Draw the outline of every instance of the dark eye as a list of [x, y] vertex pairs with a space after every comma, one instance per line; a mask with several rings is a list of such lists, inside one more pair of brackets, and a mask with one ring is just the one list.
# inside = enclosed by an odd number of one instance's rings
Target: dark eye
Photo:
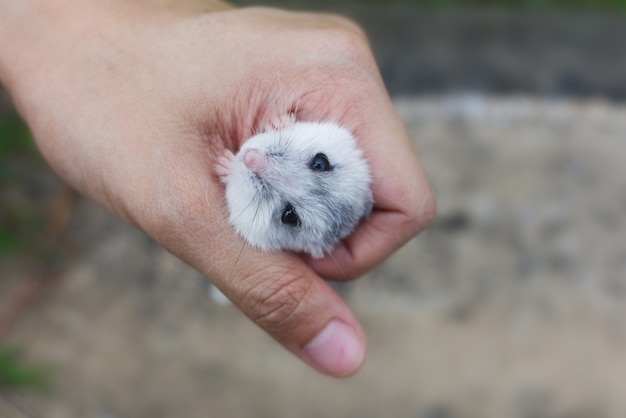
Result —
[[333, 167], [331, 166], [329, 161], [326, 155], [322, 153], [317, 153], [312, 159], [310, 164], [310, 168], [314, 171], [322, 172], [327, 171], [331, 171]]
[[295, 210], [291, 204], [287, 204], [284, 208], [281, 217], [281, 222], [284, 224], [295, 227], [300, 226], [300, 220]]

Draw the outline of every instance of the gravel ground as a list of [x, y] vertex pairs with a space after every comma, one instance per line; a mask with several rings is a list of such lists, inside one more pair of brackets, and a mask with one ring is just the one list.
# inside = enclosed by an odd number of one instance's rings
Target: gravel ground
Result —
[[[55, 390], [47, 396], [4, 392], [0, 398], [0, 416], [60, 418], [279, 417], [564, 418], [622, 417], [626, 412], [626, 229], [626, 141], [626, 107], [598, 100], [567, 100], [471, 95], [396, 98], [396, 103], [408, 126], [432, 182], [439, 204], [439, 215], [434, 225], [374, 271], [353, 283], [338, 288], [362, 321], [370, 343], [367, 364], [357, 376], [348, 380], [332, 380], [310, 370], [276, 344], [234, 308], [214, 296], [207, 281], [145, 237], [88, 202], [79, 200], [66, 237], [75, 245], [57, 282], [17, 321], [7, 341], [27, 348], [28, 358], [56, 365]], [[2, 264], [0, 296], [11, 293], [26, 268], [14, 261]]]

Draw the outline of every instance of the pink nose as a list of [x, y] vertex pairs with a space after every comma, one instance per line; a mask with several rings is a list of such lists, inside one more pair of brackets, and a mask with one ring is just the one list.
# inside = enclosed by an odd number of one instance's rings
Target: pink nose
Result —
[[247, 150], [246, 150], [243, 156], [243, 162], [246, 167], [250, 170], [258, 174], [262, 174], [266, 170], [267, 166], [267, 160], [261, 151], [257, 149], [252, 148]]

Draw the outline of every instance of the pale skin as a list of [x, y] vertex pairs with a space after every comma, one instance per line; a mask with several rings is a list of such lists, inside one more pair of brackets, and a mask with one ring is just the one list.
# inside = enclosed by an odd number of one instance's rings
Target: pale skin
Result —
[[[358, 25], [336, 16], [258, 8], [240, 10], [216, 1], [100, 0], [0, 0], [0, 79], [33, 132], [42, 153], [56, 172], [77, 190], [151, 236], [164, 247], [211, 279], [244, 313], [290, 351], [320, 372], [339, 377], [353, 375], [364, 362], [366, 347], [363, 331], [352, 312], [324, 279], [352, 280], [378, 264], [432, 221], [435, 210], [433, 197], [404, 127], [387, 94], [364, 35]], [[215, 171], [216, 160], [227, 150], [235, 151], [254, 132], [294, 111], [298, 120], [334, 120], [352, 129], [372, 168], [375, 207], [371, 217], [329, 255], [319, 261], [287, 252], [263, 253], [247, 246], [228, 224], [222, 185]]]

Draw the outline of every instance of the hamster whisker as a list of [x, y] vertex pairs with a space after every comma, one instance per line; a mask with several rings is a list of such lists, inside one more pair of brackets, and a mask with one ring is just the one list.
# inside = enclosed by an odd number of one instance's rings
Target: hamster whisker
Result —
[[299, 97], [296, 101], [295, 105], [292, 112], [294, 116], [294, 122], [296, 121], [300, 103], [300, 99]]
[[244, 249], [246, 245], [246, 244], [245, 240], [242, 244], [231, 270], [228, 280], [232, 279], [234, 271], [236, 267]]
[[334, 263], [337, 267], [341, 273], [345, 280], [346, 278], [347, 280], [347, 275], [345, 272], [341, 267], [334, 256], [333, 255], [331, 251], [330, 252], [326, 246], [322, 246], [324, 247], [324, 251], [330, 256]]
[[[246, 243], [244, 240], [240, 249], [234, 264], [233, 265], [231, 271], [229, 275], [229, 279], [232, 278], [235, 269], [241, 256], [246, 245]], [[252, 219], [256, 219], [260, 208], [258, 204], [256, 207], [255, 213]], [[252, 201], [248, 204], [252, 204], [253, 202]], [[252, 229], [252, 226], [249, 228]]]
[[372, 190], [372, 194], [375, 195], [379, 196], [388, 200], [396, 200], [389, 195]]
[[[233, 274], [235, 268], [240, 258], [244, 248], [246, 244], [245, 240], [242, 244], [241, 248], [239, 249], [238, 254], [233, 265], [229, 274], [229, 278], [231, 278]], [[209, 268], [201, 272], [203, 276], [204, 276], [208, 278], [210, 273], [215, 267], [218, 264], [219, 260], [215, 262], [209, 267]], [[224, 233], [220, 234], [214, 235], [214, 238], [219, 239], [222, 235], [226, 235]], [[257, 212], [255, 213], [258, 213], [258, 208], [257, 206]]]
[[209, 274], [217, 264], [217, 261], [216, 261], [207, 269], [201, 272], [202, 276], [203, 276], [210, 280], [209, 275]]
[[278, 98], [279, 102], [277, 106], [275, 106], [279, 109], [285, 104], [287, 103], [287, 96], [285, 90], [285, 86], [277, 70], [276, 72], [275, 70], [274, 75], [276, 79], [278, 87]]
[[[281, 77], [278, 71], [274, 71], [274, 76], [276, 80], [276, 84], [278, 85], [278, 96], [274, 105], [275, 109], [282, 113], [285, 108], [290, 101], [287, 94], [286, 84], [283, 82]], [[290, 114], [294, 113], [294, 118], [293, 122], [295, 122], [295, 116], [297, 112], [299, 104], [297, 100], [294, 112], [293, 106], [285, 110]], [[273, 61], [277, 62], [278, 60]], [[280, 127], [281, 129], [284, 127]]]
[[[223, 216], [228, 222], [229, 216], [229, 212], [227, 206], [227, 201], [225, 196], [221, 196], [221, 200], [223, 204], [220, 208], [220, 212], [225, 216]], [[213, 263], [206, 269], [200, 272], [203, 276], [209, 278], [209, 275], [213, 270], [219, 262], [219, 259]], [[204, 193], [204, 198], [207, 209], [212, 206], [210, 199], [209, 193], [208, 191]], [[240, 249], [234, 265], [233, 264], [233, 269], [230, 274], [232, 277], [232, 273], [237, 264], [237, 263], [245, 245], [245, 241]], [[215, 234], [213, 231], [213, 239], [220, 239], [229, 233], [225, 231]], [[250, 200], [249, 205], [251, 205], [255, 202], [251, 201]], [[203, 221], [202, 226], [207, 226]]]
[[292, 143], [293, 142], [295, 138], [293, 134], [295, 127], [295, 123], [290, 127], [290, 131], [283, 136], [281, 134], [281, 139], [285, 140], [284, 141], [283, 143], [285, 148], [290, 148]]
[[[250, 200], [243, 210], [241, 211], [239, 215], [234, 217], [230, 219], [230, 223], [233, 224], [237, 224], [240, 219], [243, 218], [248, 210], [255, 202], [254, 200]], [[257, 205], [256, 208], [254, 217], [256, 218], [257, 215], [259, 210], [259, 205]]]

